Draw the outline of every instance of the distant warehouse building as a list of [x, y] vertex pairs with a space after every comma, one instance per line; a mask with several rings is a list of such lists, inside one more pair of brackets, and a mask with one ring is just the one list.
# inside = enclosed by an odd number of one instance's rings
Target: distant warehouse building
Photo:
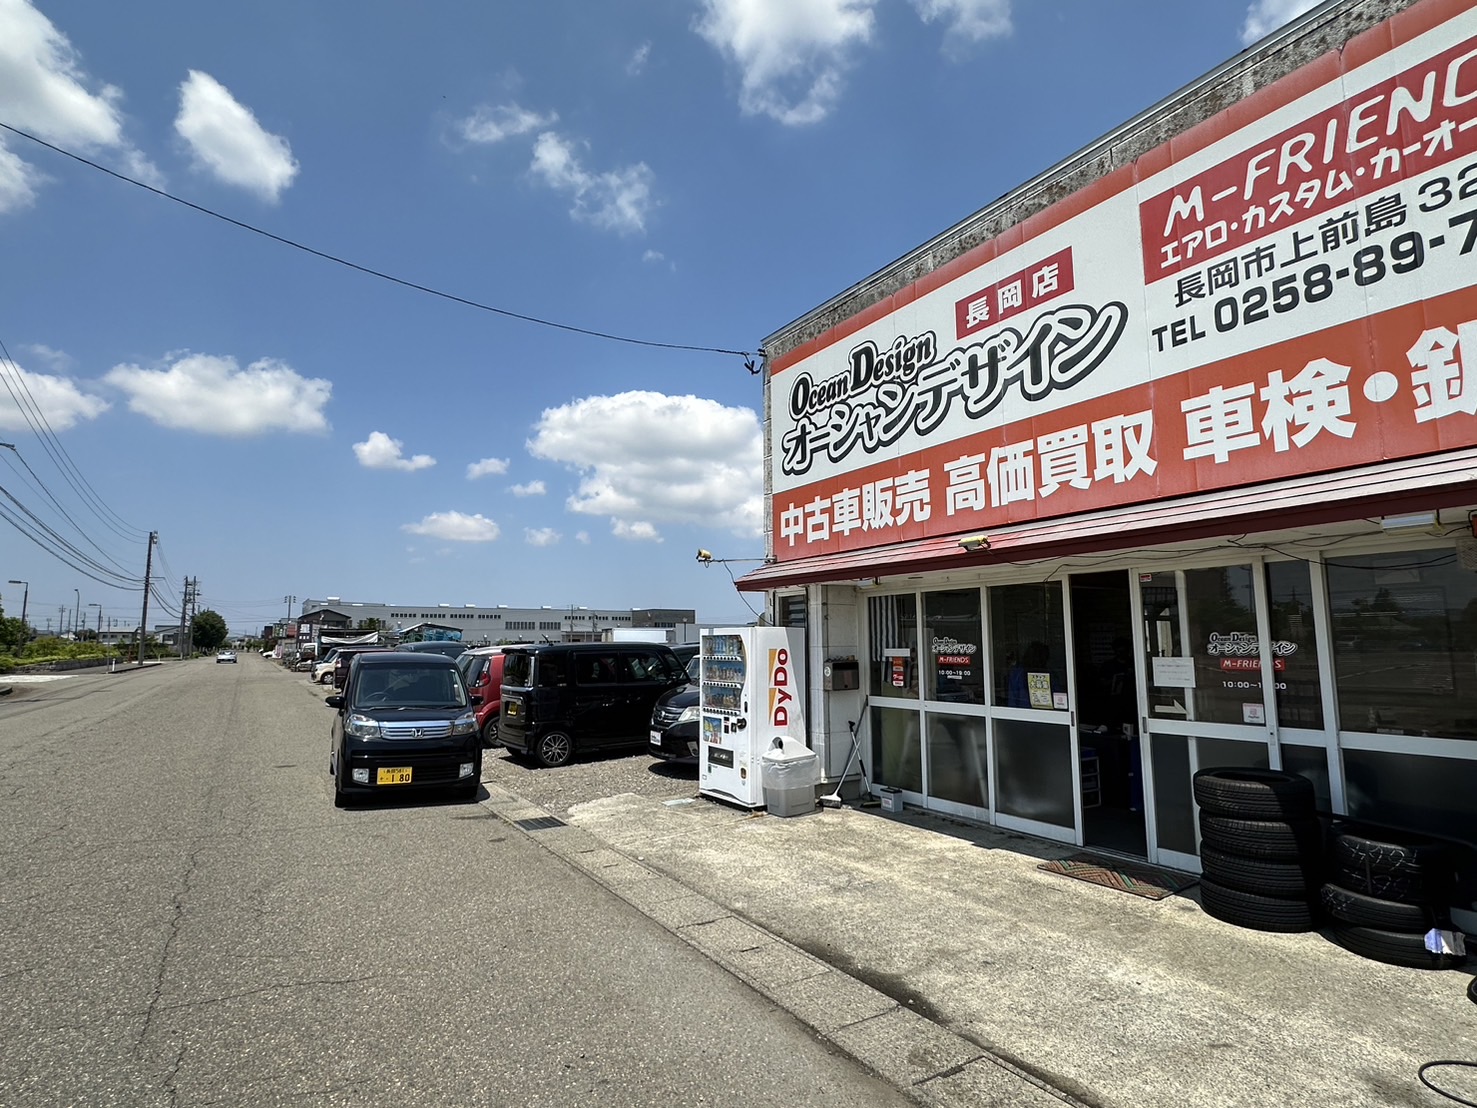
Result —
[[424, 625], [461, 632], [461, 641], [476, 644], [494, 644], [519, 641], [600, 641], [607, 630], [635, 628], [663, 629], [669, 642], [686, 642], [696, 639], [696, 612], [690, 609], [601, 610], [575, 606], [563, 607], [516, 608], [503, 605], [488, 607], [439, 603], [430, 605], [348, 601], [338, 597], [304, 600], [298, 619], [310, 625], [304, 636], [311, 639], [315, 624], [324, 631], [372, 626], [398, 635]]

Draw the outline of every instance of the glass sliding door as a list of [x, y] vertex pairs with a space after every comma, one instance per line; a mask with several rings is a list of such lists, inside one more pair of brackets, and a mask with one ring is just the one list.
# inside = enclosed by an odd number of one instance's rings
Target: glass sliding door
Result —
[[929, 808], [987, 822], [990, 813], [987, 690], [989, 684], [981, 591], [976, 587], [927, 592], [922, 595], [925, 672], [923, 676], [924, 722], [925, 802]]
[[1279, 679], [1286, 666], [1277, 667], [1267, 603], [1267, 579], [1260, 562], [1139, 574], [1137, 595], [1145, 692], [1141, 717], [1156, 806], [1149, 812], [1150, 860], [1183, 868], [1198, 869], [1198, 848], [1189, 779], [1198, 769], [1216, 766], [1269, 766], [1276, 753], [1276, 681], [1263, 681], [1267, 673]]
[[1065, 599], [1060, 581], [1041, 584], [1002, 585], [988, 588], [991, 676], [991, 710], [994, 744], [996, 822], [1002, 826], [1061, 841], [1080, 842], [1077, 814], [1080, 782], [1076, 743], [1071, 726]]

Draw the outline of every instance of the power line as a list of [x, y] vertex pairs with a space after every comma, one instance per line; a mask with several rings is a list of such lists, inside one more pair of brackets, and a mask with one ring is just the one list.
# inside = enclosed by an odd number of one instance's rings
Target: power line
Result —
[[604, 340], [652, 348], [709, 353], [740, 357], [751, 361], [756, 352], [704, 346], [655, 341], [609, 333], [558, 322], [489, 305], [401, 278], [314, 248], [197, 204], [123, 174], [1, 121], [0, 128], [93, 169], [200, 213], [321, 259], [394, 284], [472, 308], [542, 326]]

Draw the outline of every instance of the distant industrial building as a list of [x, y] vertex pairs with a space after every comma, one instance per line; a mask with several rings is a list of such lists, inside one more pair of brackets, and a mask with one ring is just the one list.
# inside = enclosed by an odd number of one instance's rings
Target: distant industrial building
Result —
[[694, 641], [697, 636], [695, 609], [653, 609], [607, 610], [574, 606], [562, 607], [516, 608], [504, 605], [490, 607], [444, 604], [397, 604], [351, 601], [336, 597], [304, 600], [297, 622], [317, 625], [324, 631], [371, 627], [400, 634], [422, 625], [459, 630], [463, 642], [492, 644], [519, 641], [600, 641], [607, 630], [638, 628], [667, 630], [670, 642]]

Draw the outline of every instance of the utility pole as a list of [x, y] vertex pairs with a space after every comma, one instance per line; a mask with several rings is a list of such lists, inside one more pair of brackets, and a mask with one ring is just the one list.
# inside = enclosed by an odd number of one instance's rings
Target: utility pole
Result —
[[151, 584], [152, 550], [157, 540], [157, 532], [149, 532], [144, 582], [142, 612], [137, 638], [137, 665], [142, 667], [144, 663], [144, 648], [147, 635], [147, 619], [149, 595]]
[[181, 660], [187, 656], [187, 649], [193, 650], [193, 614], [191, 606], [195, 598], [195, 592], [198, 588], [198, 577], [192, 581], [187, 575], [184, 579], [183, 597], [181, 607], [178, 648]]

